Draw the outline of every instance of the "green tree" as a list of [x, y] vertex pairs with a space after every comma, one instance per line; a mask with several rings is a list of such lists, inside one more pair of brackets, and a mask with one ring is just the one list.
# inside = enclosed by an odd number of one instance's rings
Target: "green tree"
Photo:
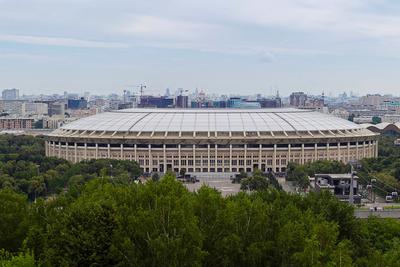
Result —
[[372, 118], [372, 124], [378, 124], [382, 122], [382, 119], [380, 117], [374, 116]]
[[255, 170], [252, 175], [252, 176], [241, 180], [241, 189], [244, 190], [248, 190], [252, 191], [257, 190], [265, 190], [268, 188], [269, 184], [267, 177], [263, 175], [261, 171], [259, 170]]
[[18, 251], [27, 233], [29, 225], [28, 216], [28, 211], [27, 200], [25, 196], [14, 192], [8, 189], [0, 190], [0, 249], [4, 249], [11, 252], [15, 252]]

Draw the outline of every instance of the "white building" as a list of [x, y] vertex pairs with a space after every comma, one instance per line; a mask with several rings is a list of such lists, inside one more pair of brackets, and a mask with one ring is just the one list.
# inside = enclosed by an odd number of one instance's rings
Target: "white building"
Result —
[[46, 155], [59, 157], [75, 162], [88, 159], [109, 158], [131, 160], [136, 160], [145, 172], [164, 172], [169, 169], [178, 172], [182, 170], [191, 173], [226, 173], [251, 172], [257, 169], [262, 171], [285, 172], [288, 162], [303, 163], [319, 160], [336, 160], [344, 162], [377, 156], [377, 134], [370, 131], [352, 122], [318, 112], [292, 109], [127, 109], [93, 115], [67, 124], [49, 134], [46, 143]]
[[48, 104], [46, 103], [40, 103], [24, 102], [22, 106], [22, 113], [24, 116], [33, 115], [43, 116], [48, 114]]

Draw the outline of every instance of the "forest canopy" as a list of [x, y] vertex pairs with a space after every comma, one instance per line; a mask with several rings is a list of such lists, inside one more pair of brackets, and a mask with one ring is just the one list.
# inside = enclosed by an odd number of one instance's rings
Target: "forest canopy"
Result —
[[233, 196], [223, 197], [214, 189], [204, 186], [196, 192], [191, 192], [170, 173], [142, 184], [134, 182], [141, 172], [137, 164], [129, 161], [96, 160], [74, 164], [58, 159], [44, 157], [42, 139], [23, 136], [0, 136], [1, 163], [0, 216], [0, 266], [397, 266], [400, 248], [400, 222], [396, 220], [372, 218], [364, 220], [355, 218], [353, 207], [339, 201], [329, 193], [289, 194], [264, 184], [257, 173], [247, 182], [256, 185], [257, 190], [245, 191]]

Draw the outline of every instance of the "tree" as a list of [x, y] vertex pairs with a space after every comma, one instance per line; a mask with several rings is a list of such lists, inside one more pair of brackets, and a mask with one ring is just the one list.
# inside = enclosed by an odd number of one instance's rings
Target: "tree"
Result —
[[0, 266], [3, 267], [35, 267], [35, 261], [33, 256], [29, 253], [19, 253], [15, 255], [8, 253], [7, 252], [3, 250], [2, 252], [0, 249]]
[[251, 190], [249, 191], [258, 190], [266, 190], [268, 187], [269, 183], [267, 177], [264, 176], [260, 170], [255, 170], [252, 176], [241, 180], [241, 189], [244, 190]]
[[19, 250], [25, 237], [28, 230], [29, 225], [28, 220], [28, 211], [27, 200], [26, 196], [14, 192], [9, 189], [0, 190], [0, 249], [5, 249], [11, 252], [15, 252]]
[[246, 172], [242, 171], [238, 174], [236, 174], [232, 181], [232, 183], [241, 183], [241, 180], [247, 178], [248, 176]]
[[158, 173], [153, 173], [152, 177], [152, 181], [156, 182], [160, 180], [160, 177]]
[[378, 124], [382, 122], [382, 119], [380, 117], [374, 116], [372, 118], [372, 124]]

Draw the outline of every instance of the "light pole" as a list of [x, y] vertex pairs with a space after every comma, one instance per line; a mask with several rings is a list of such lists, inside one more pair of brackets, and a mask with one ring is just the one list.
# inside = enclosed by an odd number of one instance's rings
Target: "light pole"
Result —
[[350, 164], [351, 168], [351, 172], [350, 187], [349, 198], [349, 202], [352, 206], [354, 203], [354, 185], [353, 187], [354, 180], [355, 174], [356, 176], [356, 172], [353, 167], [358, 165], [358, 161], [354, 160], [350, 160], [348, 163]]

